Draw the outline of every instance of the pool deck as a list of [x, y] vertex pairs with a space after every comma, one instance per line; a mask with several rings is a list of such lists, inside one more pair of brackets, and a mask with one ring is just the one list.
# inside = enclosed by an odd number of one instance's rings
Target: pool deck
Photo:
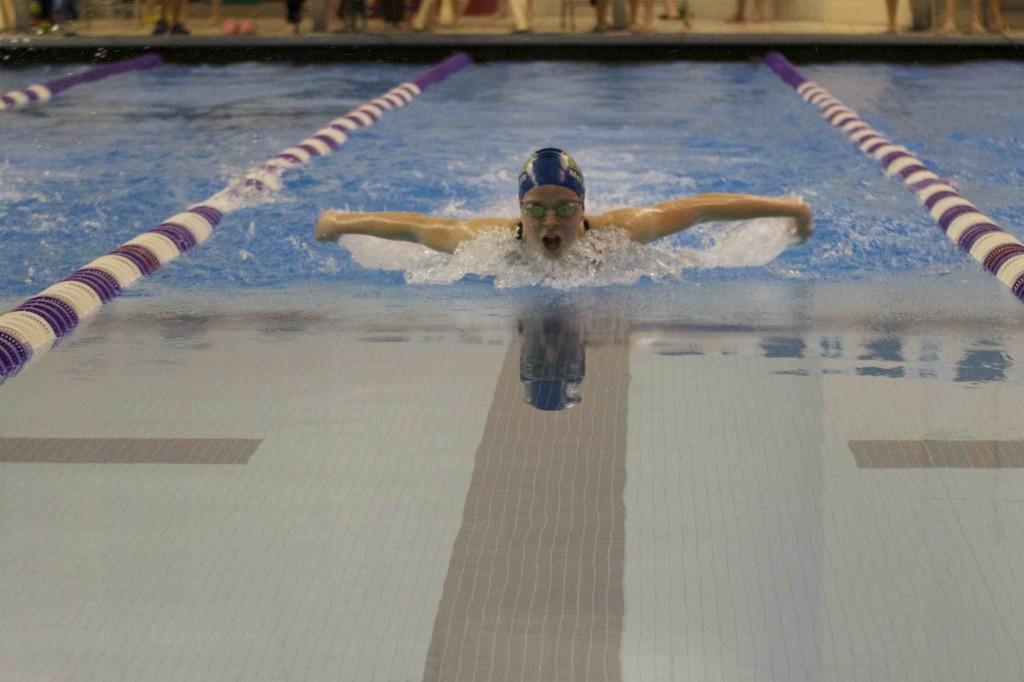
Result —
[[466, 51], [479, 61], [552, 59], [609, 61], [697, 59], [742, 60], [758, 57], [768, 50], [781, 50], [796, 62], [816, 62], [851, 59], [874, 61], [952, 61], [976, 59], [1018, 59], [1024, 56], [1024, 31], [1011, 21], [1011, 30], [1001, 35], [947, 35], [922, 31], [888, 35], [882, 26], [866, 25], [857, 26], [795, 21], [774, 21], [742, 25], [708, 19], [693, 19], [689, 31], [677, 20], [658, 20], [652, 33], [620, 31], [593, 34], [591, 13], [581, 11], [577, 32], [564, 32], [557, 17], [539, 17], [531, 34], [509, 34], [508, 19], [465, 17], [458, 25], [420, 33], [390, 29], [382, 22], [371, 19], [367, 33], [336, 31], [291, 35], [285, 22], [279, 18], [259, 18], [259, 36], [226, 36], [206, 17], [188, 22], [194, 34], [186, 37], [151, 36], [134, 22], [105, 20], [77, 23], [77, 37], [0, 35], [0, 56], [7, 65], [44, 62], [77, 62], [121, 58], [154, 49], [176, 63], [194, 63], [276, 59], [309, 62], [366, 60], [434, 61], [456, 50]]

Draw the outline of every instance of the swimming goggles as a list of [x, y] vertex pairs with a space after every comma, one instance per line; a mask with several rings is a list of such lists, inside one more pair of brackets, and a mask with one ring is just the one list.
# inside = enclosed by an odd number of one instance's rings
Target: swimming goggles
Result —
[[551, 210], [560, 218], [569, 218], [576, 214], [582, 206], [579, 202], [563, 202], [552, 208], [536, 203], [525, 203], [522, 207], [524, 213], [531, 218], [536, 219], [543, 219]]

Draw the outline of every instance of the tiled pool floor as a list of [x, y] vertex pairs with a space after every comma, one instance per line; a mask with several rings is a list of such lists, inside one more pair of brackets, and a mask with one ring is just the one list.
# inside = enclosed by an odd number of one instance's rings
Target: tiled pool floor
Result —
[[[915, 680], [1020, 679], [1024, 646], [1024, 421], [1024, 331], [1018, 302], [982, 272], [965, 279], [849, 284], [711, 284], [561, 293], [494, 292], [487, 283], [459, 288], [348, 287], [333, 290], [252, 292], [199, 301], [171, 291], [120, 299], [0, 390], [0, 680]], [[578, 399], [570, 410], [537, 410]]]

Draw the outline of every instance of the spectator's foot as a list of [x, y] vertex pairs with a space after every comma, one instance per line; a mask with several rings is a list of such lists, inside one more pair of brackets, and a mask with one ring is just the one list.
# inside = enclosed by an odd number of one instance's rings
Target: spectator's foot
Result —
[[170, 27], [167, 22], [163, 20], [159, 20], [155, 25], [152, 35], [165, 35], [170, 31]]
[[976, 19], [971, 22], [969, 33], [974, 34], [982, 34], [986, 32], [985, 28], [979, 20]]
[[1007, 28], [1004, 22], [1001, 19], [996, 21], [990, 21], [989, 32], [993, 34], [1001, 35], [1007, 33]]
[[173, 25], [170, 30], [171, 35], [190, 35], [190, 31], [182, 24], [178, 23]]
[[592, 32], [597, 33], [604, 33], [609, 30], [607, 24], [597, 24], [592, 30]]
[[73, 23], [69, 21], [60, 26], [60, 31], [63, 36], [70, 37], [74, 37], [78, 35]]
[[955, 24], [944, 24], [939, 30], [938, 32], [943, 35], [956, 35], [958, 32], [957, 28]]
[[737, 13], [728, 19], [727, 18], [727, 23], [745, 23], [746, 21], [745, 15], [741, 13]]

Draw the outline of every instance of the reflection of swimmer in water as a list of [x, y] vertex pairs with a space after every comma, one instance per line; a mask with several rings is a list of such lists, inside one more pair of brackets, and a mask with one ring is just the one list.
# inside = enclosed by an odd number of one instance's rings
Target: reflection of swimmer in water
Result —
[[520, 320], [519, 329], [522, 339], [520, 354], [520, 379], [524, 386], [526, 402], [539, 410], [554, 411], [566, 409], [582, 401], [581, 385], [585, 375], [585, 348], [583, 331], [580, 319], [570, 311], [559, 309], [553, 312], [531, 314]]
[[317, 221], [315, 235], [320, 241], [335, 240], [343, 234], [362, 234], [417, 243], [438, 251], [452, 253], [461, 242], [472, 240], [486, 230], [511, 229], [530, 247], [550, 258], [559, 258], [590, 230], [621, 228], [635, 241], [646, 243], [680, 231], [700, 222], [741, 220], [764, 217], [789, 217], [795, 220], [796, 235], [801, 243], [809, 237], [812, 227], [810, 208], [800, 200], [736, 194], [705, 194], [671, 200], [646, 208], [621, 208], [591, 217], [585, 217], [583, 176], [577, 164], [567, 152], [547, 147], [531, 155], [519, 176], [520, 219], [490, 218], [462, 220], [403, 212], [361, 213], [325, 210]]

